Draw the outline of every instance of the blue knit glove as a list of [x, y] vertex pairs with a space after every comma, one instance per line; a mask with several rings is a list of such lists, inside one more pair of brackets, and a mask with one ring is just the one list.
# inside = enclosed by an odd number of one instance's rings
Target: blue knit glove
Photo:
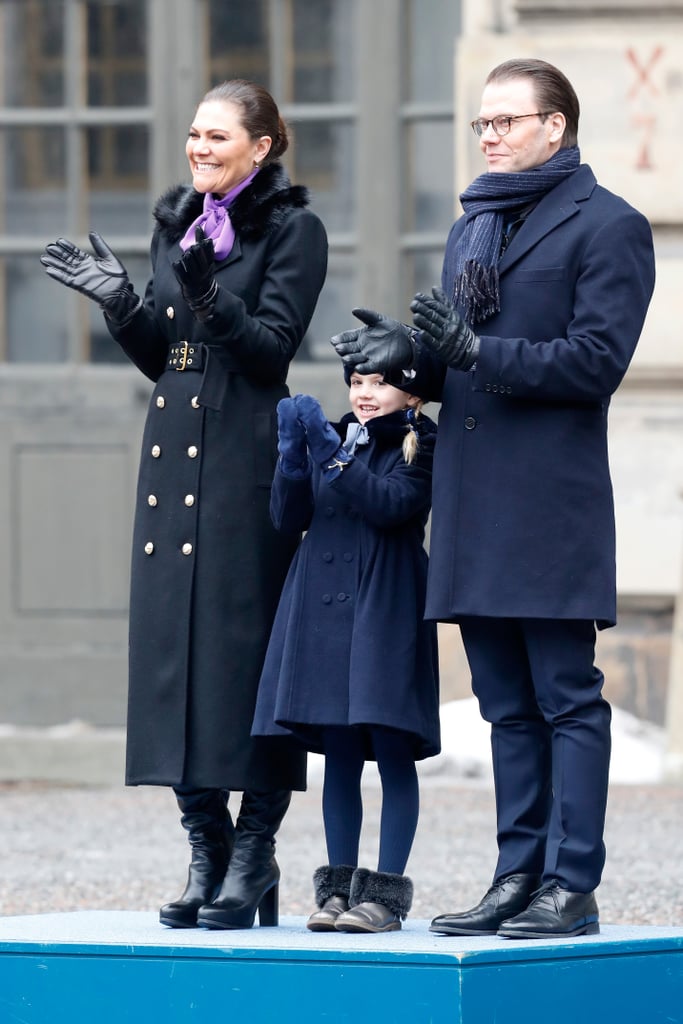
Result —
[[299, 394], [294, 396], [294, 401], [299, 419], [305, 428], [308, 447], [314, 461], [323, 466], [330, 463], [341, 447], [341, 438], [326, 418], [319, 403], [313, 396]]
[[278, 428], [278, 449], [280, 456], [280, 469], [285, 476], [295, 479], [304, 479], [309, 473], [308, 451], [304, 427], [298, 417], [297, 409], [294, 401], [291, 397], [280, 400], [277, 406]]

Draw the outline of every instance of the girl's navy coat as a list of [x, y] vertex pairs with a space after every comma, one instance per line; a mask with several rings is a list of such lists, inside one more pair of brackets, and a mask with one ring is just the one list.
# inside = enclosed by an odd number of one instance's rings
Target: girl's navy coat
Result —
[[[400, 447], [407, 428], [404, 412], [368, 420], [371, 444], [356, 449], [354, 461], [329, 483], [317, 468], [305, 480], [291, 480], [276, 470], [271, 507], [276, 527], [286, 532], [308, 530], [292, 564], [282, 594], [262, 674], [253, 731], [256, 735], [282, 732], [274, 723], [292, 731], [311, 751], [324, 752], [321, 727], [374, 724], [408, 731], [414, 735], [416, 760], [435, 754], [440, 750], [436, 624], [423, 621], [427, 566], [423, 540], [431, 499], [431, 475], [435, 425], [425, 416], [419, 417], [420, 451], [415, 463], [407, 465]], [[354, 417], [350, 414], [340, 423], [340, 437]]]
[[[615, 530], [612, 488], [608, 464], [607, 421], [610, 398], [624, 376], [639, 337], [654, 284], [654, 266], [651, 230], [645, 218], [621, 199], [599, 186], [586, 164], [540, 200], [499, 261], [501, 312], [476, 327], [482, 338], [476, 367], [468, 373], [447, 370], [435, 457], [427, 616], [453, 622], [463, 615], [597, 620], [599, 625], [613, 624], [616, 618]], [[463, 217], [453, 227], [448, 245], [452, 246], [465, 226]], [[445, 272], [443, 286], [450, 296], [453, 284]]]
[[[219, 292], [212, 322], [198, 324], [184, 301], [171, 264], [181, 257], [179, 240], [202, 209], [203, 196], [186, 186], [176, 187], [158, 201], [151, 253], [153, 270], [144, 305], [128, 326], [111, 332], [138, 367], [156, 383], [144, 429], [134, 530], [130, 612], [130, 659], [127, 770], [128, 784], [192, 785], [203, 788], [268, 790], [305, 787], [305, 754], [290, 740], [254, 740], [250, 734], [259, 676], [280, 591], [298, 538], [276, 533], [269, 516], [270, 487], [277, 455], [276, 404], [285, 395], [288, 366], [308, 327], [325, 275], [328, 242], [321, 221], [307, 209], [307, 190], [291, 186], [283, 169], [276, 163], [264, 168], [230, 207], [237, 238], [229, 256], [215, 265]], [[169, 348], [186, 342], [206, 345], [207, 362], [201, 372], [167, 369]]]

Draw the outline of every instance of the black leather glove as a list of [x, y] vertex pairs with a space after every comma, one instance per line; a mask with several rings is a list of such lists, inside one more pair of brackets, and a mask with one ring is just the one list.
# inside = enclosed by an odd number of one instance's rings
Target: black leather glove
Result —
[[342, 445], [339, 435], [326, 418], [318, 401], [312, 395], [298, 394], [293, 397], [298, 416], [306, 431], [306, 438], [312, 458], [319, 464], [324, 466], [331, 461], [338, 452]]
[[218, 286], [215, 277], [215, 255], [213, 241], [206, 237], [201, 227], [195, 229], [195, 244], [186, 250], [181, 258], [173, 263], [172, 266], [184, 296], [195, 318], [202, 323], [212, 317]]
[[455, 369], [465, 371], [470, 369], [476, 361], [479, 352], [480, 340], [470, 328], [450, 301], [442, 289], [433, 287], [431, 298], [421, 292], [416, 294], [410, 306], [413, 315], [413, 324], [422, 331], [421, 340], [438, 355], [441, 360]]
[[293, 398], [289, 397], [279, 401], [277, 406], [278, 428], [278, 449], [280, 456], [280, 467], [283, 474], [288, 477], [295, 479], [305, 478], [309, 472], [308, 448], [305, 429], [303, 424], [299, 418], [297, 408]]
[[109, 320], [117, 326], [124, 326], [142, 305], [142, 300], [134, 291], [124, 267], [98, 233], [90, 232], [89, 238], [96, 256], [84, 251], [67, 239], [59, 238], [56, 242], [48, 244], [40, 258], [41, 264], [45, 267], [47, 274], [55, 280], [77, 291], [98, 303]]
[[364, 374], [381, 373], [388, 384], [403, 384], [406, 378], [401, 371], [410, 370], [415, 362], [416, 352], [411, 330], [408, 326], [372, 310], [355, 307], [351, 312], [367, 326], [347, 331], [333, 337], [331, 343], [346, 366], [352, 369], [358, 368]]

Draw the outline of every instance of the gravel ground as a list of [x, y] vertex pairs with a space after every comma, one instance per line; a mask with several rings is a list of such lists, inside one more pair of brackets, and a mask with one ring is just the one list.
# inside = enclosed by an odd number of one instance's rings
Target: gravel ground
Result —
[[[0, 817], [5, 844], [0, 884], [0, 912], [5, 916], [90, 909], [151, 910], [181, 894], [186, 874], [189, 853], [172, 794], [167, 789], [64, 786], [34, 783], [0, 784]], [[606, 831], [607, 863], [599, 895], [602, 922], [611, 924], [683, 926], [683, 887], [681, 883], [681, 849], [683, 845], [683, 786], [655, 785], [627, 785], [611, 787]], [[495, 860], [493, 793], [487, 783], [422, 779], [421, 819], [408, 870], [416, 888], [411, 917], [427, 919], [437, 913], [464, 909], [477, 901], [490, 882]], [[282, 914], [308, 914], [312, 909], [311, 876], [313, 869], [326, 861], [320, 812], [320, 785], [315, 782], [306, 793], [296, 793], [279, 835], [278, 858], [281, 867], [280, 908]], [[372, 869], [376, 864], [377, 830], [381, 793], [376, 782], [365, 786], [365, 821], [361, 863]]]

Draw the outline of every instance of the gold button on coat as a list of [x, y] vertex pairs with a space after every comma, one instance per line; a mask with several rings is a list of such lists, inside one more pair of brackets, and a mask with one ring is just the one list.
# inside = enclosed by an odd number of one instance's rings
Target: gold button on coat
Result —
[[145, 545], [144, 550], [147, 555], [151, 555], [153, 553], [154, 549], [154, 544], [150, 541], [148, 541]]
[[162, 410], [165, 406], [165, 399], [162, 395], [156, 397], [156, 406]]
[[159, 458], [161, 454], [161, 449], [159, 445], [154, 445], [151, 450], [152, 457], [157, 458]]
[[184, 543], [182, 547], [182, 553], [185, 555], [189, 555], [191, 554], [193, 549], [192, 544], [188, 543]]
[[149, 507], [156, 507], [157, 505], [157, 498], [154, 494], [150, 494], [147, 499]]
[[187, 450], [187, 453], [190, 458], [195, 458], [198, 454], [198, 448], [192, 444]]
[[184, 501], [186, 506], [191, 507], [194, 505], [195, 499], [194, 495], [190, 494], [186, 494]]

